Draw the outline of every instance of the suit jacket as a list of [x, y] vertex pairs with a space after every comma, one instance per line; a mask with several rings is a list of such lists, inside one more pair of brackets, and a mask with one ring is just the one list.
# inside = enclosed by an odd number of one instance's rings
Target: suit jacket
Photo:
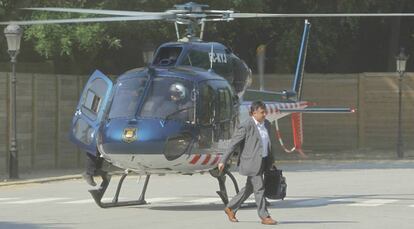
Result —
[[[239, 174], [247, 176], [254, 176], [259, 174], [261, 169], [262, 159], [263, 146], [258, 128], [257, 127], [253, 118], [250, 118], [245, 121], [241, 123], [233, 135], [231, 141], [230, 145], [228, 149], [223, 155], [221, 162], [226, 164], [232, 153], [240, 146], [239, 158], [238, 162], [239, 168]], [[268, 169], [274, 161], [275, 145], [274, 141], [275, 137], [274, 132], [271, 127], [271, 123], [267, 120], [265, 120], [265, 126], [268, 132], [269, 137], [268, 154], [268, 158], [266, 166], [265, 164], [265, 169]]]

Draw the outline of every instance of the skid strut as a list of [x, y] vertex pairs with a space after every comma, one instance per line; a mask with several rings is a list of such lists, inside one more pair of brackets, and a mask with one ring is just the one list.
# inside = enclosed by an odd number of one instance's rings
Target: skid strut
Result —
[[111, 176], [106, 174], [102, 175], [102, 181], [99, 188], [97, 189], [93, 189], [89, 190], [93, 198], [98, 206], [102, 208], [118, 207], [123, 206], [142, 205], [147, 203], [145, 200], [145, 195], [149, 180], [150, 176], [151, 175], [147, 175], [144, 184], [141, 194], [138, 200], [130, 201], [119, 201], [119, 196], [122, 185], [128, 173], [127, 172], [122, 175], [122, 176], [118, 184], [115, 196], [114, 197], [111, 202], [107, 202], [107, 203], [102, 202], [102, 197], [103, 197], [106, 190], [109, 185], [111, 178]]

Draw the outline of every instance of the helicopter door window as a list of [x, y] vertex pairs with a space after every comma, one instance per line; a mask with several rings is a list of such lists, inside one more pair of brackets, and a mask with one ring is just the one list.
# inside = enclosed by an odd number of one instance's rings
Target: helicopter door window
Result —
[[84, 101], [81, 108], [82, 112], [89, 118], [93, 120], [95, 120], [97, 116], [99, 109], [101, 98], [93, 91], [89, 89], [86, 94], [84, 98]]
[[91, 111], [95, 114], [98, 112], [101, 101], [101, 98], [94, 93], [93, 91], [89, 90], [88, 89], [85, 101], [83, 105], [83, 107], [84, 107]]
[[220, 121], [224, 121], [232, 119], [231, 118], [231, 108], [232, 106], [230, 93], [228, 89], [220, 89], [218, 90], [219, 102], [219, 113], [218, 118]]
[[200, 148], [209, 148], [212, 146], [214, 133], [213, 135], [214, 128], [213, 125], [214, 121], [215, 107], [215, 92], [209, 81], [201, 83], [198, 87], [199, 89], [199, 96], [197, 100], [197, 120], [198, 124], [202, 126], [200, 129], [200, 136], [198, 140], [198, 144]]
[[198, 120], [200, 124], [205, 126], [210, 125], [213, 123], [214, 115], [214, 90], [211, 86], [207, 84], [204, 84], [199, 87], [199, 93], [198, 106], [199, 112], [197, 112], [199, 115]]
[[105, 94], [107, 89], [107, 83], [101, 79], [97, 78], [99, 79], [95, 79], [91, 84], [91, 86], [82, 96], [82, 104], [80, 108], [82, 112], [87, 117], [92, 120], [96, 120], [97, 116], [97, 115], [102, 107], [101, 106], [101, 102], [102, 98]]
[[216, 130], [215, 134], [215, 138], [220, 139], [227, 139], [231, 138], [231, 134], [232, 132], [231, 128], [232, 124], [232, 107], [233, 107], [231, 95], [229, 88], [220, 88], [217, 92], [218, 99], [216, 101], [216, 106], [218, 111], [219, 112], [215, 114], [217, 119], [216, 124], [218, 127]]
[[153, 63], [154, 65], [163, 66], [174, 66], [181, 53], [182, 49], [181, 47], [162, 47], [158, 52], [155, 58]]

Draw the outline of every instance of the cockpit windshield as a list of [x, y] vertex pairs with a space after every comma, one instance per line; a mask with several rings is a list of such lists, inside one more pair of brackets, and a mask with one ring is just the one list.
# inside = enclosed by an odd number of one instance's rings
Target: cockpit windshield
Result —
[[132, 117], [136, 114], [141, 97], [144, 91], [147, 80], [147, 77], [141, 77], [137, 78], [131, 78], [120, 81], [116, 84], [115, 89], [115, 94], [112, 101], [112, 105], [109, 114], [109, 118]]
[[192, 100], [193, 86], [193, 82], [175, 78], [157, 77], [159, 78], [154, 78], [151, 84], [146, 98], [140, 113], [140, 117], [155, 117], [165, 119], [172, 119], [192, 122], [194, 118], [194, 101]]

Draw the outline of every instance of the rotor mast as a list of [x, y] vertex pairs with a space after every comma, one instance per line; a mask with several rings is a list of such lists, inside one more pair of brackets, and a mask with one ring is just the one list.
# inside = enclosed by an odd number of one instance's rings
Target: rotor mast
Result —
[[[231, 10], [205, 10], [210, 7], [204, 4], [200, 4], [191, 2], [184, 4], [178, 4], [174, 6], [177, 12], [185, 12], [183, 13], [177, 13], [175, 18], [173, 20], [175, 23], [175, 27], [178, 41], [201, 41], [203, 38], [205, 27], [206, 22], [211, 21], [230, 21], [234, 19], [230, 15], [235, 12]], [[178, 25], [187, 25], [186, 31], [184, 37], [180, 38], [180, 34], [178, 29]], [[199, 38], [195, 35], [199, 27], [200, 33]]]
[[[205, 19], [207, 15], [204, 13], [204, 9], [209, 7], [208, 5], [195, 3], [194, 2], [190, 2], [185, 4], [178, 4], [174, 5], [175, 9], [179, 11], [185, 11], [188, 13], [182, 14], [177, 14], [177, 17], [175, 19], [175, 27], [178, 41], [197, 41], [202, 40], [205, 26]], [[186, 31], [184, 37], [180, 38], [179, 28], [178, 26], [179, 24], [183, 25], [187, 25]], [[201, 24], [200, 36], [196, 37], [195, 33], [197, 28]]]

